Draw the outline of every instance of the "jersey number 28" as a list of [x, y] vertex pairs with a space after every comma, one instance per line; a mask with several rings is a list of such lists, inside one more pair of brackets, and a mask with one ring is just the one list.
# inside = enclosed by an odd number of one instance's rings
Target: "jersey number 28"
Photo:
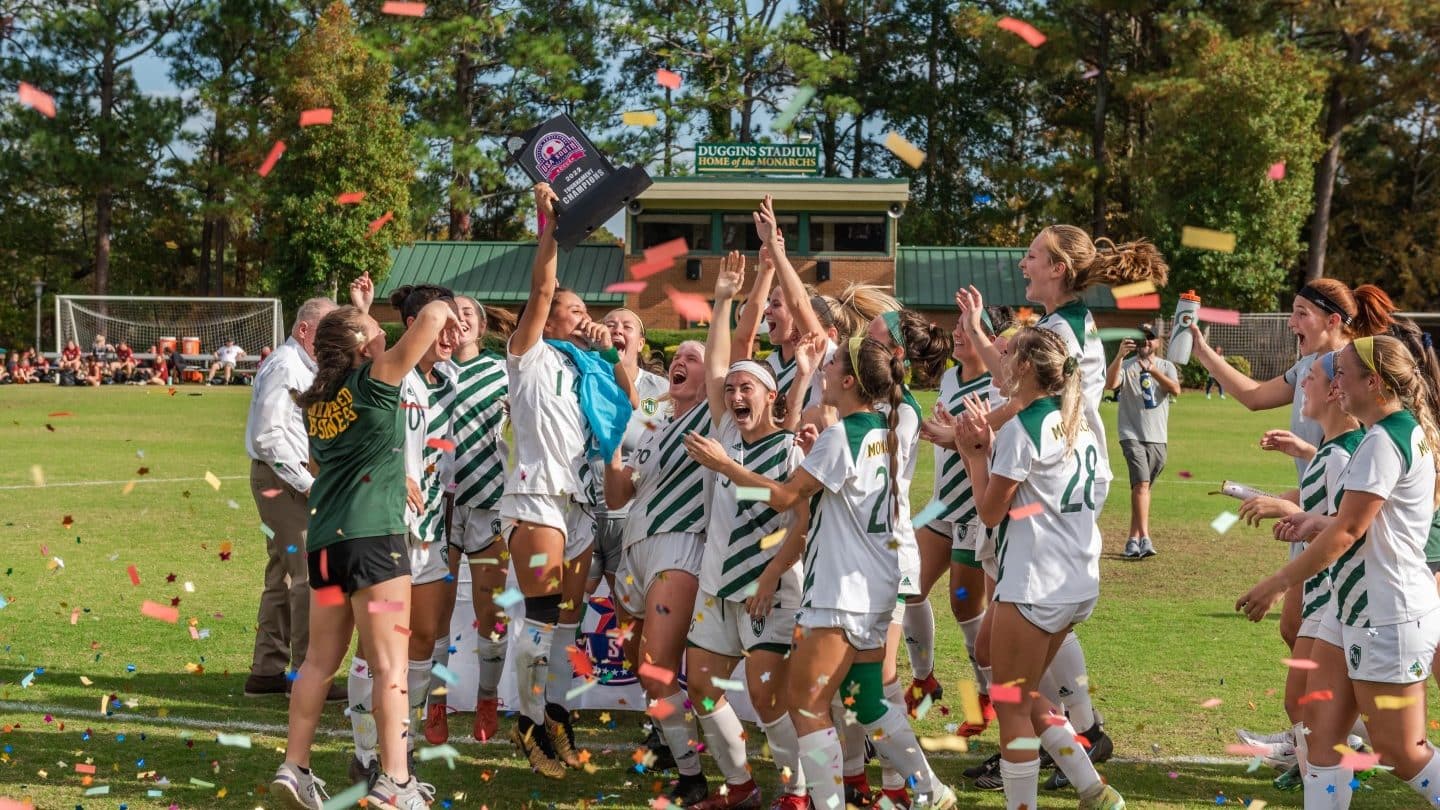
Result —
[[[1093, 445], [1086, 448], [1082, 465], [1079, 450], [1074, 451], [1077, 468], [1066, 486], [1062, 499], [1062, 515], [1081, 511], [1083, 501], [1083, 507], [1092, 511], [1095, 509], [1093, 489], [1098, 461], [1098, 451]], [[1071, 497], [1081, 480], [1082, 473], [1086, 477], [1080, 487], [1079, 499], [1072, 503]]]

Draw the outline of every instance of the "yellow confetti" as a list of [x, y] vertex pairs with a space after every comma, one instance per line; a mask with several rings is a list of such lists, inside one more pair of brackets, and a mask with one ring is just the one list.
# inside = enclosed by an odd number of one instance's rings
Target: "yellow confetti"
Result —
[[30, 469], [32, 481], [36, 487], [45, 487], [46, 483], [43, 470], [40, 465], [32, 465]]
[[924, 162], [927, 154], [912, 144], [897, 132], [892, 131], [885, 137], [884, 146], [904, 162], [913, 168], [918, 169]]
[[624, 112], [622, 116], [622, 121], [625, 126], [654, 127], [658, 124], [658, 119], [655, 113], [646, 111], [635, 111], [631, 112]]
[[785, 528], [780, 530], [762, 538], [759, 545], [762, 550], [766, 550], [782, 542], [786, 532]]
[[131, 480], [123, 487], [122, 491], [122, 495], [128, 495], [135, 488], [136, 484], [136, 480]]
[[1234, 251], [1236, 244], [1236, 236], [1231, 233], [1190, 226], [1184, 226], [1182, 230], [1181, 244], [1186, 247], [1230, 253]]
[[1253, 799], [1247, 807], [1247, 810], [1264, 810], [1267, 804], [1265, 801], [1258, 799]]
[[1405, 696], [1377, 695], [1375, 698], [1375, 704], [1377, 709], [1386, 710], [1396, 710], [1405, 708], [1417, 703], [1417, 696]]
[[1118, 299], [1127, 298], [1156, 293], [1158, 291], [1152, 281], [1146, 280], [1135, 283], [1117, 286], [1111, 288], [1111, 292], [1114, 298]]
[[80, 676], [80, 681], [82, 685], [89, 686], [93, 684], [93, 681], [84, 675]]
[[221, 485], [220, 479], [211, 472], [207, 470], [205, 474], [205, 480], [213, 489], [217, 491], [220, 489]]
[[968, 743], [965, 738], [954, 735], [946, 735], [935, 737], [922, 737], [918, 740], [925, 751], [950, 751], [963, 753], [968, 752]]
[[973, 681], [961, 680], [959, 684], [962, 710], [966, 723], [975, 726], [982, 726], [986, 725], [981, 709], [977, 687]]

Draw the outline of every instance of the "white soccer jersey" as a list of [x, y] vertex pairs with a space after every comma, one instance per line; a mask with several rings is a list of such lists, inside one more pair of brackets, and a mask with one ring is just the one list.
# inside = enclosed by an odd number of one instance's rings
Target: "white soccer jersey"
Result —
[[484, 351], [468, 361], [448, 363], [448, 370], [455, 385], [455, 404], [452, 410], [452, 425], [455, 443], [454, 492], [455, 504], [472, 508], [493, 509], [497, 507], [503, 488], [509, 451], [505, 438], [508, 380], [503, 360], [496, 352]]
[[[932, 499], [945, 503], [945, 509], [934, 519], [959, 524], [969, 524], [974, 520], [976, 508], [970, 482], [961, 455], [951, 448], [937, 445], [933, 447], [935, 472]], [[963, 398], [972, 393], [987, 401], [993, 388], [991, 374], [985, 373], [967, 382], [960, 381], [961, 370], [958, 366], [946, 371], [942, 376], [939, 391], [939, 402], [951, 415], [959, 416], [965, 412]]]
[[684, 436], [694, 431], [706, 436], [710, 430], [710, 417], [707, 403], [702, 399], [697, 405], [646, 433], [628, 465], [636, 474], [635, 494], [624, 534], [624, 546], [628, 547], [634, 543], [658, 534], [676, 532], [703, 534], [706, 530], [706, 508], [709, 501], [708, 470], [690, 458], [683, 445]]
[[1424, 549], [1434, 511], [1433, 505], [1435, 478], [1434, 460], [1418, 422], [1412, 414], [1401, 409], [1369, 428], [1340, 480], [1342, 492], [1366, 492], [1386, 499], [1366, 532], [1332, 566], [1332, 579], [1339, 618], [1344, 625], [1364, 627], [1393, 625], [1417, 619], [1440, 605], [1435, 579], [1427, 567]]
[[[1046, 397], [1035, 401], [998, 429], [993, 441], [990, 475], [1020, 482], [1006, 516], [995, 526], [994, 539], [998, 564], [996, 600], [1022, 604], [1060, 605], [1080, 603], [1098, 597], [1101, 536], [1096, 521], [1095, 483], [1103, 463], [1094, 433], [1083, 423], [1073, 446], [1067, 449], [1061, 425], [1060, 398]], [[1041, 511], [1018, 519], [1011, 516], [1017, 510], [1029, 511], [1038, 505]]]
[[1090, 428], [1096, 437], [1098, 452], [1105, 463], [1102, 471], [1097, 471], [1097, 480], [1103, 483], [1111, 480], [1105, 429], [1099, 413], [1099, 407], [1105, 391], [1106, 365], [1103, 346], [1094, 320], [1088, 308], [1081, 300], [1077, 299], [1048, 314], [1038, 323], [1038, 327], [1054, 332], [1063, 338], [1072, 356], [1077, 359], [1082, 377], [1083, 410]]
[[[635, 383], [640, 405], [632, 411], [621, 445], [621, 464], [629, 464], [635, 450], [646, 433], [656, 428], [669, 418], [673, 409], [668, 398], [669, 382], [667, 378], [641, 369]], [[590, 494], [595, 504], [604, 507], [604, 469], [608, 460], [595, 458], [590, 464], [581, 468], [581, 484]], [[629, 504], [616, 509], [601, 508], [606, 515], [619, 516], [628, 514]]]
[[[738, 500], [736, 487], [727, 477], [711, 474], [712, 488], [706, 544], [700, 574], [700, 590], [729, 601], [741, 602], [749, 595], [748, 590], [763, 572], [780, 548], [779, 539], [764, 548], [760, 541], [791, 526], [793, 511], [777, 512], [766, 501]], [[794, 434], [788, 431], [777, 431], [752, 443], [745, 442], [732, 416], [727, 410], [718, 428], [717, 438], [728, 455], [747, 470], [777, 481], [787, 481], [805, 456], [794, 441]], [[776, 594], [781, 604], [792, 607], [798, 606], [800, 587], [800, 568], [798, 563], [781, 578]]]
[[540, 494], [573, 497], [579, 490], [578, 471], [586, 456], [588, 430], [580, 408], [578, 394], [579, 374], [573, 360], [541, 340], [522, 355], [509, 354], [506, 359], [511, 412], [522, 416], [511, 421], [515, 451], [514, 467], [507, 474], [505, 492], [511, 494]]
[[[1303, 388], [1303, 382], [1314, 362], [1318, 361], [1319, 353], [1312, 353], [1301, 357], [1284, 373], [1283, 379], [1292, 386], [1293, 391], [1290, 420], [1290, 431], [1313, 446], [1318, 446], [1323, 440], [1324, 434], [1323, 429], [1319, 423], [1304, 416], [1302, 412], [1306, 400]], [[1295, 458], [1297, 476], [1304, 477], [1309, 462], [1301, 458]]]
[[401, 398], [406, 427], [404, 444], [406, 475], [417, 483], [424, 506], [418, 514], [406, 502], [405, 521], [411, 533], [425, 543], [439, 543], [445, 540], [444, 494], [453, 476], [453, 451], [430, 445], [432, 441], [438, 444], [453, 442], [451, 419], [455, 390], [450, 378], [436, 370], [434, 383], [428, 382], [417, 368], [407, 373], [401, 383]]
[[[1309, 463], [1299, 489], [1300, 505], [1306, 512], [1321, 515], [1334, 515], [1339, 503], [1341, 476], [1364, 435], [1364, 430], [1356, 429], [1322, 442], [1313, 458]], [[1304, 584], [1302, 604], [1302, 618], [1307, 618], [1331, 603], [1332, 592], [1329, 567], [1309, 578]], [[1291, 559], [1303, 552], [1309, 543], [1293, 543]]]
[[899, 590], [900, 569], [894, 527], [889, 465], [893, 463], [886, 451], [887, 420], [877, 412], [854, 412], [823, 431], [801, 465], [823, 488], [812, 501], [803, 568], [802, 606], [871, 614], [893, 610]]
[[238, 346], [221, 346], [216, 353], [219, 361], [223, 363], [235, 364], [244, 352], [242, 348]]

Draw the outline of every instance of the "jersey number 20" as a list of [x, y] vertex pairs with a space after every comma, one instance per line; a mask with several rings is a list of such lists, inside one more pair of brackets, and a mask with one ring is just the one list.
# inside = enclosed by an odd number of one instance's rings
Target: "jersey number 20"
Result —
[[[1082, 505], [1091, 511], [1095, 509], [1093, 490], [1099, 453], [1094, 445], [1085, 448], [1084, 463], [1081, 465], [1080, 451], [1074, 451], [1077, 468], [1066, 487], [1062, 499], [1062, 515], [1081, 511]], [[1082, 473], [1086, 476], [1081, 488], [1080, 500], [1071, 501], [1072, 495], [1080, 482]]]

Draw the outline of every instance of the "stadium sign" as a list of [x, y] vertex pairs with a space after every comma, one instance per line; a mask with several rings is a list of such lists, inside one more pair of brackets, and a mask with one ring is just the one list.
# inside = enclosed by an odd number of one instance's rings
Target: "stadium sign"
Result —
[[819, 175], [819, 144], [701, 143], [696, 146], [695, 167], [697, 174], [764, 174]]

